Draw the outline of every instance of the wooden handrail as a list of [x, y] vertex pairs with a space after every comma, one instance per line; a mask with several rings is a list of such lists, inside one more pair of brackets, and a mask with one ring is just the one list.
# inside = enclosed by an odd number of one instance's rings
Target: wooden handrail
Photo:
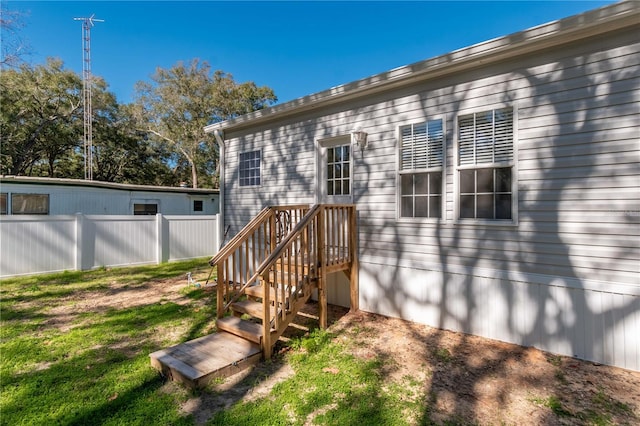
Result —
[[219, 252], [210, 259], [208, 263], [212, 266], [216, 265], [219, 261], [233, 253], [252, 232], [270, 215], [278, 211], [301, 209], [308, 209], [310, 205], [303, 204], [298, 205], [284, 206], [267, 206], [256, 215], [250, 222], [245, 225], [241, 231], [237, 234], [226, 244], [221, 248]]
[[265, 207], [262, 211], [257, 214], [247, 225], [226, 244], [220, 249], [221, 250], [208, 261], [211, 266], [215, 266], [219, 261], [228, 256], [237, 249], [246, 237], [257, 228], [272, 211], [272, 207]]
[[282, 251], [290, 244], [292, 240], [298, 236], [315, 217], [324, 206], [320, 204], [316, 204], [309, 210], [305, 216], [294, 228], [276, 248], [264, 262], [260, 266], [258, 270], [264, 274], [266, 269], [272, 266], [279, 257]]
[[317, 204], [308, 211], [303, 218], [294, 228], [277, 246], [265, 260], [260, 265], [251, 277], [239, 290], [237, 294], [229, 301], [224, 306], [224, 312], [228, 309], [232, 303], [236, 303], [242, 295], [247, 287], [260, 277], [267, 273], [268, 269], [271, 268], [281, 255], [282, 251], [288, 247], [294, 239], [303, 231], [304, 231], [309, 222], [314, 219], [318, 212], [322, 207], [322, 205]]
[[274, 206], [266, 207], [261, 211], [208, 262], [217, 268], [217, 289], [218, 293], [217, 302], [217, 314], [220, 319], [228, 311], [230, 304], [237, 300], [247, 286], [255, 281], [253, 277], [261, 264], [304, 216], [309, 209], [309, 205], [294, 205], [290, 206]]

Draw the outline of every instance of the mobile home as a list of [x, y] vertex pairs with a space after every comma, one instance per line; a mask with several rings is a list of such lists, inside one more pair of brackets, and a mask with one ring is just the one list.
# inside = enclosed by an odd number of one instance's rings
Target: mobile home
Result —
[[199, 189], [180, 187], [166, 187], [122, 184], [106, 182], [69, 179], [13, 176], [1, 176], [0, 181], [0, 214], [10, 215], [28, 214], [63, 215], [81, 213], [87, 215], [150, 215], [160, 213], [167, 215], [213, 215], [219, 212], [219, 191], [215, 189]]
[[[266, 205], [352, 203], [358, 211], [359, 307], [364, 310], [626, 368], [640, 369], [640, 2], [622, 2], [435, 57], [206, 127], [222, 145], [223, 228], [230, 227], [232, 237]], [[349, 287], [343, 274], [331, 275], [327, 296], [331, 303], [349, 304]]]

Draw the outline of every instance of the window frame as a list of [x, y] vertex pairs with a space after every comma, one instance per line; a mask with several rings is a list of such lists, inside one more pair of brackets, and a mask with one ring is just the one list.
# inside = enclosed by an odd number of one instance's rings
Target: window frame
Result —
[[[135, 216], [152, 216], [156, 215], [161, 212], [160, 207], [160, 202], [157, 200], [132, 200], [132, 214]], [[136, 205], [145, 206], [152, 206], [152, 205], [156, 207], [156, 211], [154, 213], [146, 212], [146, 207], [144, 213], [136, 213]]]
[[[262, 149], [253, 149], [255, 150], [242, 151], [238, 152], [237, 156], [238, 166], [237, 176], [239, 188], [258, 188], [262, 186], [263, 179], [263, 175], [262, 170], [263, 160]], [[256, 179], [256, 176], [241, 177], [243, 171], [242, 167], [243, 161], [241, 160], [241, 156], [247, 154], [254, 154], [259, 153], [259, 163], [257, 168], [258, 172], [257, 178], [260, 183], [255, 183], [243, 184], [243, 179], [252, 180]], [[249, 170], [256, 170], [255, 166], [253, 169], [246, 169]], [[255, 161], [255, 157], [251, 160]]]
[[[458, 111], [454, 119], [453, 168], [453, 177], [454, 189], [453, 193], [454, 211], [454, 224], [460, 224], [502, 226], [517, 226], [519, 221], [518, 206], [518, 110], [517, 102], [485, 106], [472, 109]], [[459, 150], [460, 146], [460, 118], [469, 115], [495, 111], [503, 109], [511, 109], [512, 113], [512, 148], [513, 152], [511, 161], [506, 161], [460, 165], [460, 154]], [[460, 171], [471, 170], [491, 169], [494, 170], [500, 168], [511, 168], [511, 219], [465, 218], [461, 218], [461, 204]], [[475, 194], [478, 194], [477, 189]]]
[[[204, 211], [204, 200], [202, 199], [192, 199], [192, 212], [197, 213], [203, 213]], [[196, 208], [196, 204], [199, 203], [199, 209]]]
[[[445, 115], [424, 116], [421, 119], [401, 124], [396, 127], [396, 136], [397, 146], [396, 153], [397, 157], [396, 166], [396, 220], [399, 222], [440, 222], [446, 220], [446, 205], [447, 195], [446, 190], [447, 164], [447, 125]], [[423, 168], [413, 168], [402, 171], [402, 129], [408, 126], [426, 125], [428, 135], [428, 123], [433, 121], [440, 121], [442, 128], [442, 165]], [[440, 217], [420, 216], [402, 216], [402, 202], [403, 198], [402, 189], [402, 176], [411, 175], [424, 174], [440, 173], [441, 177], [440, 188]], [[431, 197], [428, 192], [426, 196]], [[415, 191], [413, 197], [415, 201]], [[415, 212], [415, 203], [414, 205], [414, 214]]]
[[9, 213], [10, 208], [9, 203], [9, 193], [7, 192], [1, 192], [0, 195], [0, 200], [5, 200], [2, 202], [0, 202], [0, 215], [8, 215]]
[[[334, 142], [334, 143], [324, 146], [326, 153], [323, 166], [326, 170], [324, 181], [323, 189], [325, 197], [344, 197], [350, 199], [353, 197], [353, 146], [349, 143], [344, 143]], [[343, 154], [341, 154], [341, 160], [331, 162], [334, 166], [334, 171], [336, 165], [340, 165], [341, 173], [340, 177], [336, 178], [335, 174], [330, 177], [328, 168], [329, 164], [329, 150], [334, 150], [337, 148], [345, 149], [343, 148], [347, 147], [349, 152], [347, 161], [344, 160]], [[340, 181], [341, 194], [335, 194], [335, 190], [330, 195], [329, 190], [329, 182], [331, 181], [335, 189], [335, 182]], [[348, 175], [345, 179], [343, 168], [345, 164], [348, 166]], [[344, 194], [344, 182], [347, 181], [348, 187], [348, 193]]]
[[[50, 194], [46, 193], [11, 193], [11, 215], [50, 215]], [[16, 204], [14, 198], [17, 197], [23, 197], [25, 196], [29, 196], [46, 197], [46, 212], [36, 212], [38, 213], [30, 212], [18, 212], [14, 211]]]

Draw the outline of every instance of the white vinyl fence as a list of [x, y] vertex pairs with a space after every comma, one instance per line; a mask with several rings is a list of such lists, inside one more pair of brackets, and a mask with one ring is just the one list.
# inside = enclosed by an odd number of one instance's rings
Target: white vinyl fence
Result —
[[72, 270], [85, 270], [105, 266], [119, 266], [160, 263], [170, 261], [212, 256], [217, 252], [219, 244], [218, 225], [219, 216], [182, 216], [157, 214], [153, 216], [89, 215], [76, 214], [55, 216], [25, 215], [0, 216], [0, 277]]

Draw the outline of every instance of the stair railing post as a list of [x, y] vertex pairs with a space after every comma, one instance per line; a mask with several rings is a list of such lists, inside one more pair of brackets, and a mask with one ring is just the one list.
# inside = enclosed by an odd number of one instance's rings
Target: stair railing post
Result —
[[[271, 335], [270, 306], [271, 284], [269, 280], [269, 273], [268, 271], [262, 276], [263, 296], [263, 313], [262, 324], [263, 328], [262, 345], [264, 359], [267, 360], [271, 359], [272, 351]], [[274, 277], [276, 273], [274, 270]]]
[[357, 211], [356, 211], [355, 205], [349, 208], [349, 245], [350, 267], [350, 309], [353, 313], [359, 309], [359, 270], [358, 247]]
[[217, 284], [216, 289], [217, 293], [216, 302], [216, 314], [217, 318], [222, 318], [224, 314], [224, 288], [227, 284], [226, 283], [226, 278], [224, 270], [224, 262], [223, 261], [216, 263], [217, 275]]
[[270, 231], [269, 229], [270, 243], [270, 253], [273, 253], [277, 245], [276, 230], [276, 226], [275, 213], [272, 209], [269, 219], [269, 225]]
[[318, 214], [317, 239], [318, 245], [317, 243], [318, 275], [318, 292], [319, 314], [319, 323], [321, 329], [327, 329], [327, 309], [326, 286], [326, 273], [325, 266], [326, 262], [325, 255], [326, 214], [325, 207], [326, 206], [322, 205]]

